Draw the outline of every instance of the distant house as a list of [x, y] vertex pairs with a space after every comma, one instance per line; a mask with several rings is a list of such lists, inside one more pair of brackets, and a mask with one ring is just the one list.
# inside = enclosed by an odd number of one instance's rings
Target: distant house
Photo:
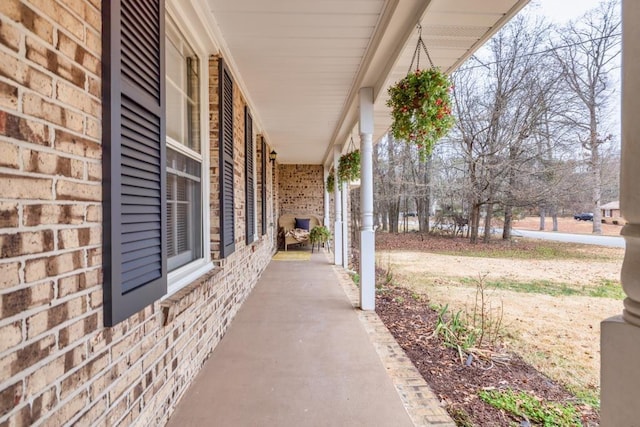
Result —
[[603, 205], [600, 207], [602, 215], [603, 222], [608, 223], [613, 223], [613, 221], [621, 221], [618, 219], [622, 218], [619, 203], [619, 201], [613, 201]]

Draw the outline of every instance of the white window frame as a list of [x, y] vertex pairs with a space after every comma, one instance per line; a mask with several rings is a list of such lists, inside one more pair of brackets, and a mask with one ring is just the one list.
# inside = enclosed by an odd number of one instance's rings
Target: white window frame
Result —
[[168, 273], [168, 288], [165, 299], [177, 292], [215, 267], [211, 259], [210, 242], [210, 213], [209, 204], [210, 181], [209, 122], [209, 95], [208, 91], [209, 83], [209, 54], [202, 48], [203, 44], [196, 34], [187, 30], [191, 28], [183, 20], [184, 13], [180, 13], [180, 7], [179, 2], [167, 2], [166, 20], [171, 19], [173, 24], [198, 57], [199, 74], [200, 78], [199, 84], [200, 106], [200, 159], [189, 148], [167, 136], [167, 146], [185, 156], [201, 161], [201, 175], [202, 241], [202, 257], [176, 269]]

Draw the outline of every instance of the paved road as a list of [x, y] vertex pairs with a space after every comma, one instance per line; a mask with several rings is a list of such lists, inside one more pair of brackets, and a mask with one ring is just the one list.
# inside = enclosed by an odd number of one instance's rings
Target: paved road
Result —
[[617, 247], [624, 248], [625, 246], [624, 238], [616, 236], [603, 236], [595, 235], [575, 234], [551, 232], [535, 231], [513, 229], [511, 235], [530, 238], [550, 240], [564, 242], [597, 245], [611, 247]]

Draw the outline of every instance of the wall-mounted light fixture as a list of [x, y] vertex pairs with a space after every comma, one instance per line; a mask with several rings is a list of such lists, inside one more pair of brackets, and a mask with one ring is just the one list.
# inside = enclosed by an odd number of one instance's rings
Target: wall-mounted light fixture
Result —
[[273, 163], [275, 163], [277, 156], [277, 152], [276, 154], [275, 150], [272, 150], [269, 155], [269, 160]]

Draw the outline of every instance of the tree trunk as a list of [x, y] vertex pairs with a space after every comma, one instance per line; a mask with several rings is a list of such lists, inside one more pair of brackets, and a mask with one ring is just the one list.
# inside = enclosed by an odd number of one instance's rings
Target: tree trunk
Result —
[[502, 239], [505, 240], [510, 240], [511, 238], [512, 220], [513, 210], [512, 206], [508, 205], [506, 206], [505, 207], [505, 213], [503, 230]]
[[477, 244], [478, 240], [479, 229], [480, 215], [480, 210], [481, 206], [478, 202], [474, 202], [471, 209], [470, 218], [470, 242], [473, 244]]
[[541, 207], [540, 209], [539, 220], [540, 218], [539, 229], [540, 231], [544, 231], [545, 229], [545, 222], [546, 212], [545, 207]]
[[486, 206], [485, 215], [484, 227], [483, 240], [484, 243], [489, 243], [491, 235], [491, 223], [493, 215], [493, 204], [489, 202]]
[[556, 206], [552, 206], [552, 211], [551, 211], [553, 226], [552, 230], [555, 232], [559, 231], [558, 230], [558, 217], [557, 208]]
[[593, 186], [593, 234], [602, 234], [602, 215], [600, 207], [601, 203], [602, 186], [601, 179], [601, 169], [598, 142], [592, 148], [591, 159], [591, 163]]

